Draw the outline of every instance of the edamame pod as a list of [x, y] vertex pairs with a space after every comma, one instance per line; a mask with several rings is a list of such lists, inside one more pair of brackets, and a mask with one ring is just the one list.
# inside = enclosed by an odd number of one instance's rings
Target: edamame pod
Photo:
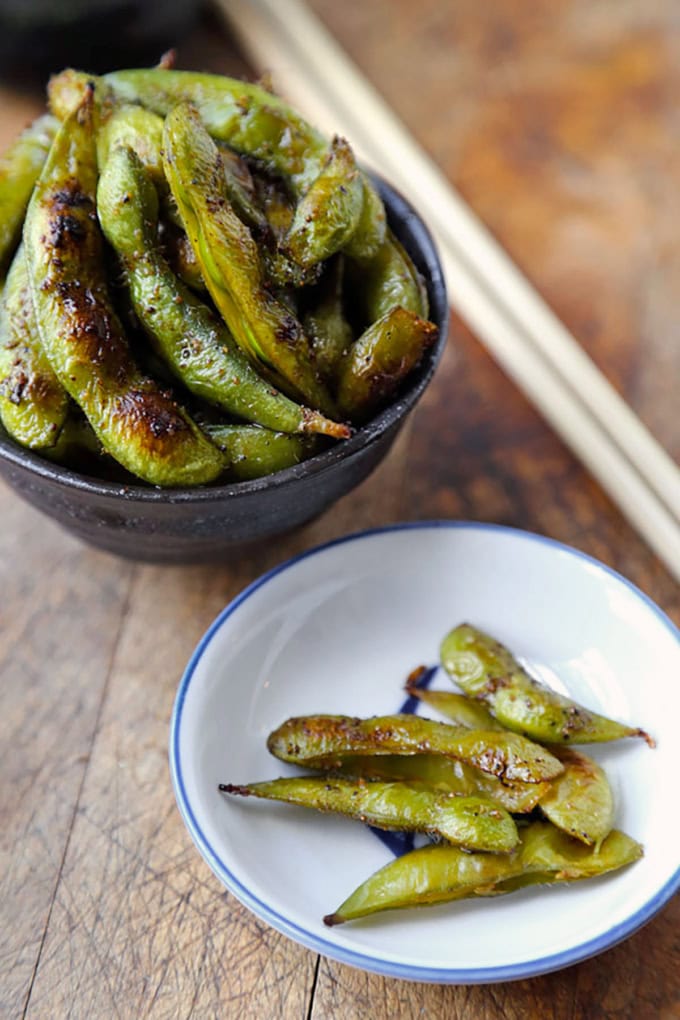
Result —
[[392, 396], [401, 383], [418, 364], [438, 335], [438, 330], [435, 325], [400, 307], [396, 307], [370, 326], [353, 344], [340, 366], [338, 380], [337, 401], [341, 412], [353, 420], [365, 420]]
[[204, 430], [214, 444], [224, 452], [229, 468], [229, 476], [240, 481], [253, 479], [269, 475], [302, 462], [316, 451], [317, 445], [313, 437], [292, 435], [253, 425], [232, 425], [205, 425]]
[[92, 127], [93, 101], [91, 89], [80, 107], [65, 120], [56, 137], [30, 203], [24, 229], [25, 250], [34, 306], [43, 347], [60, 382], [82, 409], [104, 447], [126, 470], [155, 485], [195, 485], [212, 481], [224, 470], [224, 457], [169, 395], [141, 373], [133, 360], [120, 323], [113, 310], [105, 280], [102, 242], [95, 210], [97, 171], [94, 136]]
[[194, 109], [185, 105], [175, 107], [166, 119], [164, 134], [164, 165], [171, 189], [198, 259], [206, 285], [235, 340], [255, 364], [264, 369], [276, 386], [296, 397], [300, 396], [323, 412], [333, 414], [333, 404], [325, 387], [317, 377], [308, 340], [299, 322], [265, 287], [257, 247], [248, 230], [236, 215], [226, 199], [220, 155]]
[[549, 790], [540, 802], [540, 810], [554, 825], [586, 844], [599, 847], [614, 825], [614, 800], [612, 791], [604, 770], [591, 758], [571, 748], [554, 748], [554, 754], [564, 765], [564, 772], [551, 783]]
[[408, 693], [430, 707], [434, 708], [456, 725], [471, 729], [480, 729], [501, 731], [503, 728], [483, 705], [466, 696], [452, 692], [426, 689], [421, 689], [414, 685], [406, 685]]
[[363, 200], [357, 228], [352, 236], [344, 246], [343, 251], [352, 258], [364, 261], [373, 258], [379, 251], [386, 238], [387, 226], [385, 207], [379, 194], [366, 175], [362, 173]]
[[653, 742], [644, 731], [609, 719], [587, 709], [529, 676], [506, 647], [481, 631], [467, 624], [463, 624], [450, 631], [441, 645], [441, 661], [447, 672], [468, 695], [484, 701], [498, 721], [508, 729], [545, 743], [587, 743], [608, 741], [630, 736], [640, 736], [653, 746]]
[[[187, 102], [195, 106], [212, 137], [227, 144], [236, 151], [260, 161], [267, 170], [287, 177], [298, 202], [305, 195], [324, 168], [329, 151], [328, 141], [284, 101], [261, 86], [222, 76], [195, 72], [160, 69], [132, 69], [109, 73], [103, 79], [118, 98], [131, 103], [141, 103], [159, 115], [166, 116], [176, 105]], [[363, 198], [359, 219], [353, 234], [347, 243], [356, 257], [369, 258], [377, 252], [385, 239], [386, 221], [382, 200], [365, 174], [361, 174]], [[51, 80], [49, 90], [51, 109], [61, 118], [73, 108], [74, 98], [89, 76], [68, 69]]]
[[206, 288], [201, 269], [190, 242], [183, 228], [168, 220], [163, 220], [159, 235], [162, 252], [172, 270], [185, 284], [198, 293], [206, 294]]
[[[179, 102], [189, 102], [197, 108], [210, 134], [238, 151], [262, 161], [265, 167], [287, 177], [298, 199], [302, 199], [325, 169], [329, 151], [327, 140], [285, 102], [262, 87], [222, 76], [199, 73], [155, 70], [125, 70], [106, 75], [106, 80], [119, 94], [137, 100], [164, 116]], [[363, 196], [359, 218], [349, 239], [337, 234], [338, 243], [350, 242], [354, 250], [368, 257], [377, 251], [385, 238], [385, 216], [382, 201], [366, 176], [361, 174]], [[318, 212], [325, 219], [328, 210], [322, 205]], [[325, 198], [332, 203], [335, 197], [326, 190]]]
[[336, 136], [333, 140], [322, 170], [299, 203], [296, 210], [292, 225], [286, 237], [285, 247], [295, 261], [305, 267], [313, 266], [341, 250], [353, 235], [358, 225], [363, 203], [363, 183], [350, 146], [344, 139]]
[[276, 800], [325, 812], [337, 813], [385, 830], [425, 832], [465, 848], [502, 853], [511, 851], [518, 841], [517, 829], [510, 815], [496, 804], [480, 796], [454, 796], [414, 787], [402, 782], [371, 782], [312, 777], [297, 777], [244, 785], [222, 784], [218, 788], [225, 793]]
[[134, 309], [138, 320], [172, 371], [193, 393], [242, 418], [285, 432], [320, 432], [338, 437], [347, 435], [346, 427], [329, 421], [318, 412], [301, 407], [274, 389], [258, 375], [238, 348], [227, 330], [201, 301], [177, 279], [161, 255], [158, 243], [158, 198], [154, 185], [134, 152], [126, 147], [111, 151], [100, 178], [97, 195], [99, 217], [104, 233], [120, 258]]
[[96, 137], [98, 165], [100, 172], [104, 169], [112, 152], [117, 148], [124, 147], [131, 149], [151, 177], [156, 186], [167, 192], [168, 188], [163, 168], [162, 155], [163, 120], [155, 114], [141, 106], [125, 104], [114, 109], [98, 128]]
[[301, 287], [317, 281], [321, 268], [320, 264], [304, 267], [294, 261], [283, 251], [278, 248], [275, 234], [263, 209], [258, 206], [255, 199], [255, 188], [251, 178], [250, 187], [246, 184], [241, 167], [242, 162], [236, 154], [224, 149], [220, 149], [224, 175], [225, 194], [234, 211], [244, 224], [249, 227], [254, 237], [260, 244], [265, 274], [271, 283], [279, 287]]
[[520, 831], [520, 845], [508, 855], [468, 853], [453, 846], [430, 846], [414, 850], [392, 861], [373, 875], [349, 896], [334, 913], [323, 918], [329, 927], [385, 910], [429, 905], [480, 896], [499, 895], [536, 883], [548, 884], [592, 878], [621, 868], [635, 862], [642, 856], [642, 847], [630, 837], [619, 831], [611, 832], [598, 851], [584, 846], [547, 823], [535, 822]]
[[467, 730], [411, 715], [404, 714], [364, 719], [335, 715], [320, 715], [291, 718], [270, 734], [266, 744], [271, 754], [284, 761], [314, 767], [332, 768], [335, 762], [341, 763], [345, 755], [410, 755], [428, 753], [461, 760], [505, 781], [538, 782], [553, 778], [563, 771], [561, 763], [545, 749], [516, 734], [510, 733]]
[[0, 280], [9, 264], [20, 239], [25, 214], [32, 191], [45, 162], [58, 125], [54, 117], [50, 115], [43, 115], [26, 128], [0, 158]]
[[67, 417], [68, 407], [68, 394], [57, 378], [43, 350], [33, 306], [24, 251], [20, 245], [11, 266], [0, 305], [0, 418], [9, 435], [19, 443], [32, 449], [44, 449], [54, 446]]
[[342, 359], [350, 349], [352, 342], [352, 329], [344, 314], [343, 303], [344, 258], [340, 254], [329, 267], [320, 286], [321, 292], [317, 301], [304, 317], [303, 323], [305, 330], [311, 341], [319, 370], [323, 378], [329, 381], [334, 379]]
[[422, 318], [427, 318], [428, 312], [427, 290], [421, 277], [408, 254], [392, 232], [388, 230], [385, 241], [377, 253], [371, 258], [349, 263], [349, 274], [361, 313], [369, 324], [381, 318], [397, 305]]
[[531, 812], [552, 787], [549, 782], [531, 783], [514, 782], [506, 783], [463, 762], [425, 753], [408, 756], [404, 755], [346, 756], [333, 769], [333, 774], [369, 779], [399, 780], [423, 785], [433, 789], [448, 792], [457, 796], [481, 794], [498, 804], [509, 812], [519, 814]]

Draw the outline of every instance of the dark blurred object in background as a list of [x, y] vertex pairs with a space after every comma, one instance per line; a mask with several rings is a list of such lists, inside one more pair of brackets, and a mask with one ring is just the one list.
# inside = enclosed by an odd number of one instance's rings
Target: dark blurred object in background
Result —
[[116, 67], [155, 64], [165, 50], [181, 41], [195, 22], [200, 0], [0, 0], [0, 77], [6, 80], [43, 83], [46, 76], [67, 66], [76, 66], [90, 72], [102, 72]]

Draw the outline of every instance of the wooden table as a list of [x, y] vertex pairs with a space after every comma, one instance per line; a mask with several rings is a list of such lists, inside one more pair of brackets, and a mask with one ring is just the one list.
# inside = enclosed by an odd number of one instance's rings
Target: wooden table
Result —
[[[321, 959], [265, 926], [225, 892], [194, 850], [175, 807], [166, 763], [168, 724], [179, 675], [197, 639], [224, 604], [264, 569], [323, 539], [384, 522], [432, 517], [496, 521], [545, 533], [596, 556], [628, 576], [680, 623], [680, 593], [672, 580], [580, 466], [454, 317], [449, 349], [428, 393], [384, 467], [320, 521], [258, 554], [207, 567], [167, 568], [131, 564], [84, 547], [1, 487], [1, 632], [2, 858], [0, 910], [1, 1016], [100, 1018], [399, 1018], [666, 1020], [680, 1017], [680, 901], [676, 898], [639, 934], [597, 959], [539, 979], [487, 987], [435, 987], [376, 977]], [[680, 35], [675, 1], [537, 0], [532, 4], [391, 0], [314, 0], [320, 14], [655, 433], [675, 455], [680, 450], [679, 384], [680, 190], [677, 106], [680, 82]], [[210, 24], [182, 47], [182, 64], [241, 73], [245, 67]], [[5, 87], [0, 93], [0, 145], [38, 108], [38, 100]]]

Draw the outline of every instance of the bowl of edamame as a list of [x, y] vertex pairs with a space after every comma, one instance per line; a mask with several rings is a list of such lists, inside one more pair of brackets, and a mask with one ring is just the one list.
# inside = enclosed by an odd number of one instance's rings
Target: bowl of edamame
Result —
[[329, 142], [278, 97], [261, 87], [219, 76], [158, 69], [116, 72], [99, 78], [68, 70], [51, 81], [50, 112], [26, 129], [0, 163], [0, 280], [4, 280], [0, 320], [0, 472], [19, 494], [82, 539], [119, 555], [162, 561], [193, 561], [289, 530], [313, 519], [367, 477], [382, 459], [431, 378], [446, 341], [448, 309], [441, 265], [428, 230], [405, 198], [358, 167], [349, 144], [338, 136]]

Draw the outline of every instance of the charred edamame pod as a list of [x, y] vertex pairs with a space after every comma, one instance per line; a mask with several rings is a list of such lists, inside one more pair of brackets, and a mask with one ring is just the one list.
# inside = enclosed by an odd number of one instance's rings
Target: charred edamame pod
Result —
[[425, 832], [465, 848], [505, 853], [513, 849], [518, 840], [517, 829], [510, 815], [496, 804], [480, 796], [457, 796], [436, 792], [423, 787], [417, 788], [401, 782], [370, 782], [322, 777], [296, 777], [244, 785], [222, 784], [218, 788], [225, 793], [276, 800], [321, 811], [341, 814], [379, 828], [390, 830]]
[[120, 147], [126, 147], [133, 151], [158, 188], [168, 191], [163, 168], [162, 153], [163, 120], [151, 111], [137, 105], [125, 104], [114, 108], [98, 127], [96, 140], [98, 164], [100, 173], [106, 165], [113, 150]]
[[406, 689], [408, 693], [430, 707], [434, 708], [456, 725], [471, 729], [502, 730], [503, 728], [483, 705], [464, 695], [452, 692], [418, 688], [415, 684], [407, 684]]
[[605, 772], [592, 758], [570, 747], [554, 748], [555, 755], [564, 765], [564, 772], [550, 783], [550, 788], [540, 803], [541, 812], [556, 826], [586, 844], [599, 847], [614, 825], [614, 800], [611, 788]]
[[54, 446], [66, 420], [69, 402], [67, 393], [56, 376], [43, 350], [33, 306], [24, 251], [21, 245], [16, 253], [9, 272], [0, 305], [0, 418], [9, 435], [18, 442], [32, 449], [42, 449]]
[[336, 136], [333, 140], [322, 170], [299, 203], [285, 242], [286, 249], [297, 263], [306, 267], [319, 263], [342, 249], [356, 231], [363, 205], [363, 189], [362, 180], [351, 149], [346, 140]]
[[308, 341], [299, 322], [265, 287], [257, 247], [248, 230], [233, 211], [225, 195], [220, 155], [192, 107], [179, 105], [166, 118], [164, 134], [164, 165], [171, 189], [200, 265], [207, 288], [236, 341], [252, 360], [268, 374], [276, 386], [304, 399], [324, 412], [333, 414], [333, 404], [325, 387], [318, 378]]
[[265, 275], [272, 284], [279, 287], [301, 287], [316, 281], [322, 268], [319, 263], [306, 268], [294, 261], [283, 251], [279, 249], [275, 234], [264, 211], [256, 202], [255, 187], [251, 179], [249, 188], [241, 166], [242, 162], [236, 154], [224, 149], [220, 149], [224, 178], [225, 193], [236, 214], [251, 231], [255, 240], [260, 243]]
[[22, 132], [0, 159], [0, 279], [2, 278], [20, 240], [23, 221], [33, 188], [45, 162], [58, 125], [54, 117], [47, 114], [40, 117]]
[[315, 715], [289, 719], [269, 735], [267, 745], [270, 752], [283, 761], [315, 767], [321, 762], [330, 769], [346, 755], [407, 755], [428, 753], [461, 760], [507, 782], [518, 780], [531, 783], [553, 778], [564, 770], [562, 764], [545, 749], [514, 733], [467, 730], [411, 715], [403, 714], [364, 719], [335, 715]]
[[[235, 150], [259, 161], [268, 171], [286, 176], [298, 202], [302, 199], [325, 168], [329, 153], [328, 141], [284, 101], [261, 86], [218, 75], [162, 69], [132, 69], [110, 73], [102, 79], [119, 99], [132, 103], [140, 103], [164, 117], [179, 103], [188, 102], [197, 108], [210, 134]], [[362, 172], [360, 176], [362, 192], [361, 210], [353, 233], [345, 244], [353, 256], [368, 259], [376, 253], [385, 239], [386, 223], [383, 202], [368, 178]], [[50, 104], [54, 113], [61, 118], [71, 111], [90, 76], [69, 69], [52, 78], [49, 88]], [[330, 202], [334, 196], [329, 192], [325, 193]]]
[[586, 743], [607, 741], [630, 736], [640, 736], [651, 742], [645, 731], [609, 719], [587, 709], [529, 676], [506, 647], [481, 631], [467, 624], [463, 624], [450, 631], [441, 645], [441, 660], [445, 669], [467, 695], [485, 701], [496, 719], [506, 728], [546, 743]]
[[29, 205], [24, 230], [25, 251], [34, 306], [43, 347], [60, 382], [82, 409], [104, 447], [123, 466], [142, 479], [157, 485], [194, 485], [214, 480], [224, 470], [224, 457], [169, 395], [141, 373], [133, 360], [120, 323], [113, 310], [105, 280], [102, 244], [95, 208], [97, 169], [92, 117], [93, 97], [90, 89], [82, 103], [60, 128]]
[[520, 831], [520, 845], [508, 855], [468, 853], [453, 846], [427, 846], [403, 855], [379, 870], [350, 895], [334, 913], [326, 916], [323, 921], [330, 926], [386, 910], [435, 904], [479, 896], [497, 895], [514, 891], [528, 885], [539, 883], [551, 884], [597, 877], [630, 864], [642, 857], [642, 847], [630, 837], [619, 831], [612, 831], [597, 851], [577, 842], [547, 823], [535, 822]]
[[425, 753], [416, 755], [346, 756], [332, 768], [333, 774], [368, 779], [400, 780], [460, 796], [480, 794], [490, 799], [511, 813], [523, 814], [532, 811], [552, 787], [549, 782], [531, 783], [515, 782], [507, 783], [464, 762]]
[[389, 229], [385, 241], [373, 258], [348, 263], [351, 283], [356, 294], [360, 312], [367, 322], [373, 322], [381, 318], [397, 305], [423, 318], [427, 318], [428, 312], [427, 291], [421, 276], [403, 247]]
[[129, 292], [137, 318], [172, 371], [193, 393], [242, 418], [284, 432], [323, 432], [328, 435], [343, 436], [348, 433], [345, 427], [329, 421], [318, 412], [301, 407], [277, 391], [259, 376], [236, 345], [228, 331], [199, 299], [177, 279], [161, 255], [158, 240], [158, 197], [152, 181], [134, 152], [127, 148], [117, 148], [111, 152], [100, 178], [97, 195], [99, 217], [104, 233], [121, 260]]
[[320, 373], [327, 380], [333, 380], [343, 358], [349, 350], [352, 343], [352, 329], [344, 314], [343, 299], [344, 259], [342, 255], [338, 255], [329, 267], [321, 284], [318, 299], [303, 319], [304, 328], [311, 341]]
[[241, 481], [253, 479], [269, 475], [302, 462], [316, 451], [317, 443], [313, 437], [292, 435], [253, 425], [204, 425], [204, 430], [214, 444], [224, 452], [229, 468], [229, 476]]
[[337, 400], [342, 413], [355, 420], [364, 420], [392, 395], [401, 383], [419, 363], [426, 351], [436, 339], [438, 332], [436, 325], [400, 307], [396, 307], [370, 326], [354, 343], [340, 365], [338, 381]]

